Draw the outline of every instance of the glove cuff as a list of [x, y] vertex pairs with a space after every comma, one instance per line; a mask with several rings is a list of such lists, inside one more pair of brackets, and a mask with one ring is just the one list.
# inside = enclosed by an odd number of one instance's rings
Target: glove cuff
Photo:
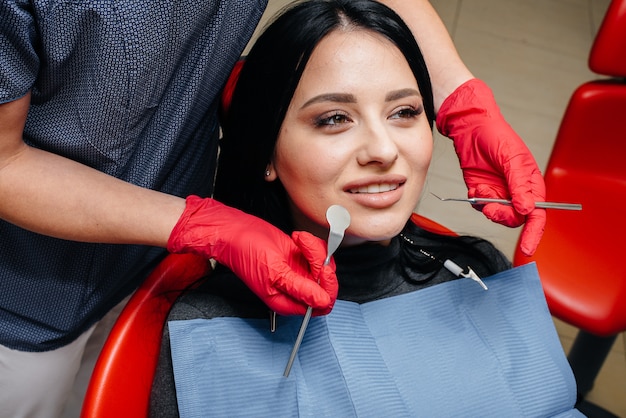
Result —
[[201, 243], [205, 245], [209, 240], [205, 229], [192, 228], [197, 225], [196, 219], [192, 224], [190, 221], [196, 213], [203, 211], [202, 216], [203, 220], [212, 219], [219, 219], [219, 216], [210, 216], [210, 213], [226, 206], [210, 198], [202, 198], [198, 196], [192, 195], [186, 198], [186, 207], [173, 229], [168, 240], [167, 247], [168, 252], [179, 253], [192, 252], [194, 246]]
[[436, 122], [437, 129], [443, 135], [455, 139], [455, 132], [461, 128], [468, 127], [477, 125], [477, 118], [489, 118], [495, 115], [500, 115], [500, 111], [492, 91], [486, 83], [479, 79], [475, 78], [469, 80], [462, 84], [444, 100], [437, 115]]

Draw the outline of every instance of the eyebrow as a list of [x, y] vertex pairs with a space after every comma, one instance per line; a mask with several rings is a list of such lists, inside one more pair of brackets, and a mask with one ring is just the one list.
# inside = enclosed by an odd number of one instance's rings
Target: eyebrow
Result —
[[[321, 94], [310, 99], [300, 108], [302, 109], [316, 103], [327, 102], [350, 103], [356, 103], [357, 101], [355, 95], [344, 93], [330, 93], [326, 94]], [[388, 102], [412, 96], [421, 96], [418, 90], [407, 88], [390, 92], [385, 96], [385, 101]]]
[[316, 103], [327, 102], [352, 103], [356, 103], [356, 99], [354, 95], [350, 94], [338, 93], [330, 93], [326, 94], [322, 94], [314, 97], [307, 101], [301, 108], [304, 108]]
[[385, 98], [385, 101], [389, 102], [392, 101], [404, 98], [406, 97], [415, 96], [421, 97], [420, 92], [417, 90], [409, 88], [405, 88], [407, 89], [402, 89], [390, 92], [389, 92]]

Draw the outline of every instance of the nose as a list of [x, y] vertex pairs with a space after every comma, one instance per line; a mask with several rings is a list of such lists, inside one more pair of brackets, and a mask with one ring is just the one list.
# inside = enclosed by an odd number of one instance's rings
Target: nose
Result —
[[374, 165], [382, 167], [387, 167], [393, 164], [398, 158], [399, 153], [397, 145], [388, 129], [382, 124], [378, 124], [374, 125], [370, 124], [364, 130], [362, 138], [363, 144], [357, 158], [360, 165]]

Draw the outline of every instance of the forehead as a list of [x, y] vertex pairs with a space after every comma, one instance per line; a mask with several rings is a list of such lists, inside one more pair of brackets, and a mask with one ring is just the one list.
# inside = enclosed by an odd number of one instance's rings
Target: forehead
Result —
[[299, 84], [298, 89], [328, 90], [370, 87], [383, 87], [390, 88], [394, 84], [411, 84], [416, 87], [417, 83], [405, 57], [395, 45], [385, 37], [373, 31], [362, 29], [342, 29], [333, 31], [321, 40], [314, 50], [306, 66]]
[[[382, 35], [374, 31], [360, 28], [342, 28], [331, 31], [323, 38], [314, 49], [307, 66], [312, 66], [323, 63], [328, 64], [335, 62], [357, 62], [361, 59], [369, 59], [372, 55], [377, 56], [387, 55], [394, 56], [399, 60], [406, 61], [399, 49], [388, 39]], [[369, 61], [363, 61], [371, 65], [376, 63]]]

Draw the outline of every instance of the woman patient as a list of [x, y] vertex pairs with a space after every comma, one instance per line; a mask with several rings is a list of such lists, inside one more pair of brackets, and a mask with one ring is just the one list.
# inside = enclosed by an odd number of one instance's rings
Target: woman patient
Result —
[[[219, 264], [208, 280], [182, 297], [173, 307], [165, 333], [151, 400], [151, 416], [265, 416], [379, 416], [576, 416], [574, 383], [547, 310], [534, 269], [515, 269], [493, 245], [480, 238], [443, 235], [422, 229], [410, 220], [424, 186], [432, 151], [433, 100], [429, 78], [422, 55], [408, 28], [392, 10], [371, 0], [312, 0], [291, 6], [272, 22], [255, 44], [242, 67], [225, 123], [214, 198], [265, 219], [287, 232], [306, 231], [326, 240], [329, 228], [325, 216], [328, 206], [342, 205], [352, 218], [335, 260], [339, 285], [337, 303], [330, 315], [312, 318], [289, 378], [283, 375], [302, 317], [280, 317], [274, 322], [268, 308], [232, 273]], [[489, 290], [442, 267], [445, 259], [472, 270], [486, 280]]]

